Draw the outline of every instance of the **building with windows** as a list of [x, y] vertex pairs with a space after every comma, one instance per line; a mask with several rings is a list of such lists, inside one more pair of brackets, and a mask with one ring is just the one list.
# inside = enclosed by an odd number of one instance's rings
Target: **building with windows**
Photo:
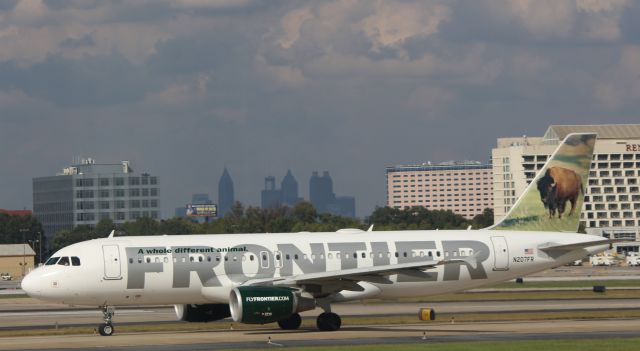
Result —
[[328, 213], [341, 216], [355, 218], [355, 197], [349, 196], [336, 196], [333, 190], [333, 181], [328, 171], [324, 171], [322, 176], [319, 176], [318, 171], [313, 171], [309, 183], [309, 187], [310, 201], [316, 209], [318, 213]]
[[225, 168], [221, 177], [218, 183], [218, 217], [223, 217], [227, 214], [231, 212], [235, 201], [234, 190], [234, 184], [232, 179], [227, 169]]
[[[596, 132], [598, 135], [589, 177], [588, 186], [585, 190], [585, 200], [581, 214], [581, 223], [585, 226], [588, 233], [614, 238], [640, 240], [640, 124], [629, 125], [551, 125], [542, 137], [522, 137], [498, 138], [497, 147], [492, 150], [494, 188], [494, 217], [496, 221], [504, 217], [520, 195], [542, 167], [562, 139], [572, 132]], [[640, 243], [617, 245], [618, 251], [638, 251]]]
[[265, 187], [261, 192], [261, 208], [275, 208], [282, 206], [294, 207], [298, 203], [303, 201], [303, 199], [298, 197], [298, 183], [290, 170], [289, 169], [281, 182], [280, 190], [276, 186], [276, 180], [274, 176], [269, 176], [265, 178]]
[[94, 159], [83, 159], [71, 166], [64, 168], [61, 173], [54, 176], [33, 178], [33, 211], [35, 216], [42, 224], [45, 234], [49, 239], [57, 232], [64, 229], [71, 229], [79, 225], [95, 226], [101, 219], [110, 219], [117, 223], [122, 223], [135, 220], [142, 217], [147, 217], [156, 219], [160, 217], [160, 194], [158, 177], [145, 173], [135, 173], [128, 160], [117, 164], [97, 164]]
[[449, 210], [470, 219], [482, 213], [484, 209], [493, 207], [492, 194], [492, 183], [491, 165], [473, 161], [466, 161], [460, 162], [451, 161], [433, 165], [429, 164], [386, 167], [387, 191], [387, 206], [400, 209], [406, 209], [416, 206], [425, 207], [431, 210]]

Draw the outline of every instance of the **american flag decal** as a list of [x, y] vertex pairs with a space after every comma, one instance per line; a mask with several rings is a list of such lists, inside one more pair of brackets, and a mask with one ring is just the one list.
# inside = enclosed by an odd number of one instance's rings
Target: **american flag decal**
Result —
[[533, 248], [527, 248], [525, 249], [524, 250], [524, 254], [527, 255], [533, 255], [535, 251]]

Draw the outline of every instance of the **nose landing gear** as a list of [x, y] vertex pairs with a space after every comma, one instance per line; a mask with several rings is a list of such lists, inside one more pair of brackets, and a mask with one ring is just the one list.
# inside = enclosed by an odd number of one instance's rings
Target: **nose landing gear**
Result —
[[115, 308], [111, 306], [104, 306], [102, 309], [103, 314], [104, 324], [99, 325], [98, 330], [101, 336], [110, 336], [113, 334], [114, 330], [112, 323], [112, 319], [115, 313]]

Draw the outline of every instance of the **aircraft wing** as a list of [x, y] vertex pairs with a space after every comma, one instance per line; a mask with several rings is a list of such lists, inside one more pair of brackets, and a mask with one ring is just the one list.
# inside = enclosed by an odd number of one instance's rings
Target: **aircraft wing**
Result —
[[358, 291], [362, 289], [355, 283], [359, 281], [363, 281], [382, 284], [389, 284], [393, 283], [386, 277], [395, 274], [421, 275], [424, 276], [424, 271], [446, 264], [469, 262], [465, 257], [461, 259], [445, 260], [436, 260], [413, 262], [369, 267], [355, 268], [323, 272], [309, 273], [290, 276], [248, 280], [241, 285], [262, 285], [285, 286], [320, 285], [334, 283], [343, 287], [339, 290], [349, 290]]

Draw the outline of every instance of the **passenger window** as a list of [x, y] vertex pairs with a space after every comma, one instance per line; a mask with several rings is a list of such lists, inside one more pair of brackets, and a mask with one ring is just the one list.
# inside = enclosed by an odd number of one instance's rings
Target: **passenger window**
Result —
[[332, 253], [328, 253], [327, 256], [329, 259], [333, 259], [333, 257]]
[[47, 265], [54, 265], [58, 262], [59, 258], [60, 257], [52, 257], [44, 264]]
[[254, 259], [254, 256], [253, 255], [249, 255], [250, 262], [251, 261], [255, 260]]
[[168, 257], [164, 257], [164, 263], [168, 263], [169, 260]]
[[436, 256], [438, 257], [442, 256], [441, 255], [440, 251], [436, 251]]
[[132, 264], [133, 264], [133, 258], [129, 258], [129, 263]]
[[353, 254], [353, 258], [356, 259], [357, 259], [357, 253], [354, 252]]
[[154, 259], [155, 263], [160, 263], [160, 258], [159, 257], [155, 257], [155, 261]]
[[407, 257], [407, 252], [403, 252], [403, 257]]
[[[297, 260], [298, 258], [298, 254], [294, 254], [294, 259]], [[266, 257], [263, 256], [263, 260], [266, 260]]]
[[362, 258], [366, 258], [366, 254], [363, 252], [361, 255]]
[[80, 259], [77, 257], [71, 257], [71, 262], [73, 266], [80, 266]]
[[194, 262], [194, 257], [192, 256], [189, 257], [190, 262]]
[[68, 266], [70, 265], [68, 257], [61, 257], [57, 264], [59, 265]]
[[142, 259], [140, 256], [138, 259], [138, 263], [142, 263]]
[[149, 257], [146, 258], [146, 263], [151, 263], [151, 258]]
[[199, 256], [198, 259], [199, 262], [203, 262], [203, 256]]
[[210, 262], [211, 262], [211, 256], [207, 256], [207, 261]]
[[288, 254], [285, 255], [286, 259], [286, 260], [290, 260], [290, 255]]

